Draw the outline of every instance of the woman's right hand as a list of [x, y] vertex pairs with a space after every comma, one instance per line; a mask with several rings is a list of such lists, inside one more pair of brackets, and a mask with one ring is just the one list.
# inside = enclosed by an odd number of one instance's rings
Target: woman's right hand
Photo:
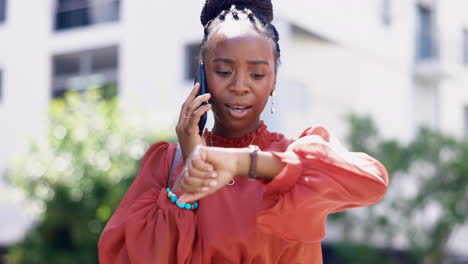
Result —
[[176, 127], [176, 131], [181, 150], [185, 161], [196, 147], [198, 145], [206, 145], [203, 138], [199, 134], [199, 129], [198, 124], [202, 115], [210, 110], [211, 110], [211, 104], [202, 105], [203, 102], [208, 102], [211, 96], [212, 95], [208, 93], [203, 95], [197, 96], [201, 85], [197, 82], [193, 89], [183, 104], [180, 113], [179, 120]]

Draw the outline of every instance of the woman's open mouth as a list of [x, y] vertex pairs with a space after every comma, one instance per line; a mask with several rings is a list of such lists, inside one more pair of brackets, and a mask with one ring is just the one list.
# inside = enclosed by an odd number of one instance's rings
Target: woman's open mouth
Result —
[[229, 115], [233, 118], [236, 119], [241, 119], [245, 117], [248, 113], [252, 106], [240, 105], [229, 105], [225, 104], [225, 106], [228, 110]]

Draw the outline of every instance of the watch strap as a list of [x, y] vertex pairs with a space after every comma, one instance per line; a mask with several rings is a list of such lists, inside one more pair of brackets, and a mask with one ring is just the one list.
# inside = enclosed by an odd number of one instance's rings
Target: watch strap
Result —
[[256, 171], [257, 159], [259, 147], [255, 145], [249, 145], [250, 155], [250, 165], [248, 177], [250, 179], [257, 179], [256, 175]]

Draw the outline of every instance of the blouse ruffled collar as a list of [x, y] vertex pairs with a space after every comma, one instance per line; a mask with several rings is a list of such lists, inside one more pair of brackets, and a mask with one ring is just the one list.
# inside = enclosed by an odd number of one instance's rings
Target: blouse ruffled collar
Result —
[[268, 147], [273, 141], [277, 140], [279, 134], [275, 133], [270, 133], [267, 129], [267, 127], [262, 120], [260, 126], [257, 130], [251, 133], [238, 138], [227, 138], [216, 134], [212, 132], [205, 128], [204, 136], [207, 144], [209, 146], [223, 147], [240, 148], [248, 147], [250, 145], [256, 145], [263, 149]]

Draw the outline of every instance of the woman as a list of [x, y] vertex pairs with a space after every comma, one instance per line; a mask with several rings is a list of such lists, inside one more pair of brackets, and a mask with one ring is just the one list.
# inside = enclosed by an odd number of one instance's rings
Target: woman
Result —
[[[184, 159], [175, 169], [175, 179], [166, 191], [166, 185], [177, 144], [155, 143], [144, 156], [139, 174], [103, 231], [99, 243], [99, 260], [103, 263], [322, 263], [321, 242], [325, 235], [325, 222], [328, 214], [355, 207], [371, 205], [380, 200], [386, 191], [388, 176], [386, 170], [378, 161], [363, 153], [352, 153], [344, 149], [326, 128], [317, 126], [306, 129], [297, 140], [288, 139], [281, 134], [269, 132], [260, 117], [269, 97], [274, 95], [280, 54], [278, 33], [272, 24], [273, 15], [271, 0], [207, 0], [200, 18], [206, 31], [200, 57], [205, 63], [209, 94], [197, 96], [199, 88], [197, 84], [183, 105], [176, 131]], [[199, 136], [197, 125], [201, 115], [211, 110], [214, 114], [215, 120], [213, 129]]]

